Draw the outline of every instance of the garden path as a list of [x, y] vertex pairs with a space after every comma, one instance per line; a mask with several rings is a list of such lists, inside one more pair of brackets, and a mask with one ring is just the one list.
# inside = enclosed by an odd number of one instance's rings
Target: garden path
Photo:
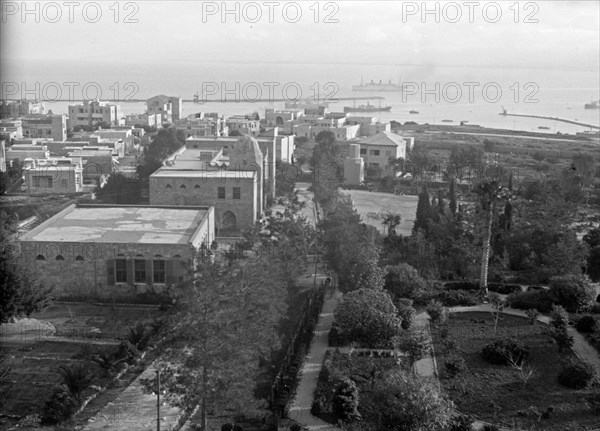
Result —
[[310, 349], [302, 369], [301, 379], [297, 389], [296, 394], [290, 409], [289, 417], [310, 430], [328, 431], [339, 430], [336, 427], [312, 415], [310, 411], [324, 357], [328, 349], [328, 334], [333, 322], [333, 313], [342, 295], [336, 290], [332, 295], [326, 298], [317, 326], [314, 333]]

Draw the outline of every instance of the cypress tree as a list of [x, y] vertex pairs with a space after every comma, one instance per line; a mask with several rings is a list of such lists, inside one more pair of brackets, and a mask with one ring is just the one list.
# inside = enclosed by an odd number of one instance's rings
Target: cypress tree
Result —
[[456, 195], [455, 188], [455, 183], [453, 178], [450, 183], [450, 191], [449, 189], [450, 198], [449, 207], [452, 214], [452, 215], [456, 215], [457, 207]]
[[433, 218], [432, 209], [430, 199], [428, 192], [425, 187], [419, 195], [413, 232], [417, 233], [416, 232], [421, 229], [422, 230], [427, 231], [428, 225], [429, 220]]

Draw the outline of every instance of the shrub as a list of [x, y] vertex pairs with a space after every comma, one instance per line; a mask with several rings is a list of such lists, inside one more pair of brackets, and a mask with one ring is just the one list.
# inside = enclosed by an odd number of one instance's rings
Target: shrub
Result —
[[432, 299], [427, 306], [426, 310], [430, 317], [431, 321], [434, 326], [442, 325], [446, 322], [448, 314], [448, 310], [438, 301]]
[[446, 374], [450, 377], [454, 377], [459, 374], [465, 371], [467, 368], [465, 360], [461, 356], [455, 355], [448, 357], [444, 363], [444, 367]]
[[532, 325], [536, 322], [539, 315], [540, 314], [538, 310], [534, 308], [530, 309], [529, 308], [526, 312], [527, 316], [530, 318], [530, 322]]
[[128, 328], [127, 333], [125, 339], [131, 343], [135, 348], [139, 350], [143, 350], [147, 348], [151, 337], [151, 332], [147, 330], [147, 325], [143, 323], [138, 323], [136, 326]]
[[589, 312], [592, 314], [600, 314], [600, 304], [595, 304], [590, 307]]
[[421, 277], [416, 269], [410, 265], [405, 263], [402, 263], [397, 265], [388, 267], [384, 288], [395, 298], [401, 297], [404, 298], [413, 298], [422, 292], [427, 290], [428, 284], [426, 280]]
[[481, 429], [481, 431], [500, 431], [500, 429], [498, 426], [491, 424], [485, 424]]
[[541, 290], [537, 291], [519, 292], [510, 294], [507, 299], [509, 307], [526, 310], [534, 308], [543, 313], [547, 313], [551, 310], [553, 302], [551, 295], [546, 290]]
[[451, 307], [458, 306], [471, 306], [476, 305], [480, 302], [476, 293], [472, 291], [462, 290], [451, 290], [440, 292], [437, 296], [439, 301], [445, 306]]
[[131, 365], [135, 363], [140, 356], [140, 352], [127, 340], [123, 340], [119, 345], [117, 349], [117, 353], [115, 355], [116, 358], [120, 358], [127, 362], [127, 363]]
[[491, 291], [502, 294], [506, 294], [506, 295], [517, 292], [521, 292], [521, 286], [516, 284], [493, 283], [488, 283], [488, 289]]
[[359, 403], [359, 392], [355, 383], [348, 378], [344, 378], [337, 386], [335, 395], [333, 399], [333, 412], [338, 418], [349, 422], [361, 419], [361, 415], [357, 410]]
[[345, 294], [342, 301], [334, 313], [335, 321], [342, 332], [347, 336], [349, 341], [356, 341], [367, 348], [390, 347], [392, 338], [400, 332], [401, 322], [397, 314], [397, 310], [387, 292], [382, 290], [368, 289], [363, 288]]
[[290, 431], [301, 431], [302, 429], [302, 427], [298, 424], [295, 423], [290, 426]]
[[522, 362], [527, 359], [529, 352], [527, 348], [515, 340], [511, 339], [505, 339], [503, 340], [498, 340], [485, 346], [482, 350], [482, 355], [483, 359], [492, 364], [503, 365], [508, 365], [511, 357], [517, 364]]
[[342, 332], [340, 331], [338, 326], [334, 323], [331, 328], [328, 337], [328, 342], [330, 347], [342, 347], [349, 343], [349, 342]]
[[70, 418], [75, 412], [77, 408], [77, 402], [66, 385], [60, 385], [55, 387], [50, 397], [46, 402], [43, 408], [41, 420], [42, 424], [49, 425], [53, 425], [64, 421]]
[[62, 366], [58, 369], [63, 379], [63, 383], [67, 387], [74, 399], [78, 402], [80, 402], [83, 391], [90, 387], [93, 382], [93, 373], [86, 365], [79, 363], [80, 364], [75, 364], [69, 367]]
[[443, 287], [447, 290], [459, 290], [474, 291], [478, 291], [480, 288], [479, 283], [475, 282], [463, 281], [455, 281], [451, 282], [446, 282]]
[[221, 426], [221, 431], [233, 431], [234, 427], [232, 423], [226, 423]]
[[459, 416], [455, 416], [452, 420], [452, 422], [450, 426], [449, 431], [472, 431], [472, 426], [473, 420], [470, 416], [466, 415], [461, 415]]
[[596, 320], [593, 316], [589, 315], [584, 315], [577, 321], [576, 325], [576, 329], [580, 332], [585, 333], [589, 333], [594, 332], [594, 331], [596, 324]]
[[569, 316], [563, 307], [559, 305], [554, 305], [552, 309], [550, 317], [551, 317], [550, 325], [557, 329], [567, 329], [569, 321]]
[[416, 318], [417, 312], [412, 306], [413, 301], [410, 299], [402, 298], [396, 301], [396, 306], [398, 310], [398, 315], [402, 320], [401, 326], [405, 331], [411, 328]]
[[567, 311], [575, 313], [580, 311], [586, 307], [593, 299], [594, 290], [586, 280], [582, 276], [567, 275], [565, 276], [555, 276], [550, 279], [550, 292], [555, 301], [564, 307]]
[[558, 382], [563, 386], [574, 389], [582, 389], [588, 386], [595, 378], [595, 370], [593, 366], [588, 363], [581, 361], [573, 361], [562, 368], [558, 376]]

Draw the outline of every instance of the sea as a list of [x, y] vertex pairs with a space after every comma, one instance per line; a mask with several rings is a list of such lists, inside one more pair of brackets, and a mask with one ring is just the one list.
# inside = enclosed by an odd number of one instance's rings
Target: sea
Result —
[[[390, 112], [369, 113], [382, 121], [390, 121], [453, 125], [466, 124], [520, 131], [532, 131], [551, 134], [586, 132], [592, 128], [546, 119], [514, 117], [498, 115], [504, 110], [510, 113], [562, 118], [600, 127], [600, 110], [584, 109], [584, 105], [600, 98], [600, 74], [598, 68], [583, 70], [557, 65], [557, 69], [541, 68], [513, 68], [427, 65], [373, 64], [340, 63], [334, 64], [213, 62], [201, 60], [166, 61], [159, 58], [155, 60], [112, 62], [92, 61], [64, 64], [57, 62], [50, 67], [42, 62], [28, 61], [3, 68], [2, 98], [36, 97], [44, 102], [46, 109], [56, 113], [67, 113], [68, 105], [83, 99], [118, 99], [125, 114], [144, 113], [146, 103], [127, 101], [131, 99], [143, 100], [158, 94], [180, 96], [191, 101], [183, 103], [184, 115], [200, 112], [218, 112], [227, 116], [258, 112], [261, 117], [266, 108], [284, 109], [285, 102], [309, 98], [329, 103], [329, 111], [340, 112], [347, 106], [356, 106], [367, 103], [379, 107], [391, 106]], [[351, 86], [370, 81], [405, 85], [405, 92], [356, 92]], [[201, 104], [191, 102], [195, 93], [202, 100], [211, 100]]]

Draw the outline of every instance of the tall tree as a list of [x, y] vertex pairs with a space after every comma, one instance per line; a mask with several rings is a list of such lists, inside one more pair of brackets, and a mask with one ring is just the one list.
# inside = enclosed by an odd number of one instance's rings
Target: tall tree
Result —
[[481, 259], [480, 282], [480, 293], [485, 299], [488, 295], [488, 282], [487, 282], [492, 233], [492, 227], [496, 205], [499, 200], [508, 198], [507, 190], [501, 185], [499, 180], [493, 179], [486, 179], [477, 184], [474, 191], [479, 195], [481, 207], [485, 215], [485, 227]]
[[433, 213], [430, 200], [429, 194], [427, 188], [423, 188], [423, 189], [419, 195], [417, 205], [415, 222], [413, 228], [413, 233], [422, 230], [426, 233], [428, 230], [428, 224], [433, 217]]
[[29, 316], [35, 312], [39, 312], [48, 306], [51, 300], [51, 287], [47, 287], [32, 278], [28, 270], [22, 263], [16, 238], [15, 220], [7, 217], [3, 212], [0, 216], [0, 323], [8, 322], [13, 317]]
[[399, 214], [395, 214], [388, 212], [383, 217], [383, 218], [382, 222], [384, 226], [387, 226], [388, 231], [386, 235], [391, 236], [396, 234], [395, 230], [398, 225], [400, 225], [401, 221], [401, 215]]
[[452, 215], [456, 215], [457, 207], [457, 202], [455, 186], [455, 180], [451, 178], [450, 184], [450, 188], [449, 192], [450, 196], [449, 208]]

